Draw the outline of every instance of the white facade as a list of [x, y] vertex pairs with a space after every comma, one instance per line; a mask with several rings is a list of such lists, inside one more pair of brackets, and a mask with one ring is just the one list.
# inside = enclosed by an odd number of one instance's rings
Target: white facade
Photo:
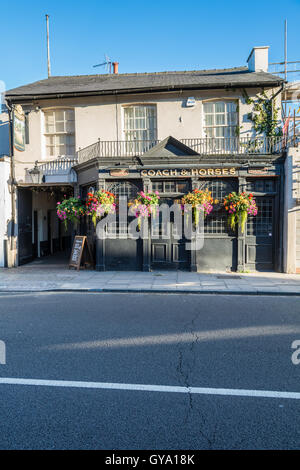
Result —
[[[247, 98], [256, 99], [257, 95], [262, 92], [262, 88], [231, 88], [230, 84], [222, 89], [187, 91], [152, 92], [141, 94], [130, 93], [68, 98], [34, 99], [29, 103], [20, 101], [26, 116], [26, 140], [25, 151], [14, 150], [13, 163], [16, 183], [24, 187], [32, 182], [29, 172], [37, 164], [43, 176], [43, 182], [49, 184], [76, 183], [77, 174], [72, 168], [79, 150], [91, 145], [99, 141], [123, 141], [136, 132], [139, 138], [143, 137], [160, 141], [171, 135], [177, 139], [199, 139], [207, 137], [219, 138], [224, 130], [224, 137], [254, 138], [255, 134], [253, 123], [248, 116], [253, 110], [253, 104], [249, 104]], [[55, 215], [56, 201], [47, 194], [33, 193], [32, 202], [32, 215], [37, 213], [38, 227], [38, 255], [40, 255], [39, 243], [47, 240], [48, 221], [50, 216], [54, 239], [57, 235], [57, 219]], [[0, 250], [0, 267], [4, 262], [3, 241], [7, 236], [6, 221], [11, 215], [11, 201], [7, 184], [10, 173], [10, 163], [3, 159], [3, 170], [0, 175], [1, 207]], [[130, 107], [138, 108], [145, 106], [151, 107], [151, 120], [155, 123], [150, 131], [134, 123], [132, 132], [129, 115], [126, 111]], [[266, 64], [268, 60], [268, 47], [253, 49], [249, 57], [248, 64], [250, 71], [266, 70]], [[0, 115], [0, 156], [9, 154], [8, 116], [4, 113]], [[218, 106], [213, 105], [213, 112], [208, 113], [218, 129], [211, 129], [211, 125], [205, 117], [205, 112], [211, 103], [224, 103], [224, 109], [228, 110], [228, 116], [218, 110]], [[279, 110], [279, 120], [281, 99], [278, 86], [264, 88], [268, 97], [276, 96], [275, 105]], [[227, 126], [227, 130], [221, 128], [223, 124]], [[144, 117], [134, 114], [139, 119]], [[251, 73], [248, 79], [251, 83]]]
[[7, 182], [10, 176], [10, 158], [6, 157], [2, 157], [0, 161], [0, 267], [4, 267], [11, 264], [11, 260], [7, 258], [7, 253], [6, 244], [10, 242], [9, 238], [11, 226], [11, 196]]
[[284, 270], [288, 273], [300, 273], [300, 148], [293, 147], [295, 148], [289, 148], [285, 164], [285, 202], [284, 239]]
[[[132, 95], [107, 97], [70, 98], [51, 100], [39, 100], [32, 106], [24, 105], [23, 107], [27, 115], [29, 141], [24, 152], [15, 150], [16, 178], [18, 182], [25, 182], [26, 169], [33, 168], [36, 161], [40, 164], [55, 160], [56, 157], [47, 158], [46, 153], [45, 126], [44, 111], [51, 109], [75, 109], [75, 151], [93, 144], [99, 139], [103, 141], [120, 141], [125, 140], [124, 108], [133, 105], [154, 105], [156, 109], [157, 132], [156, 139], [160, 141], [170, 135], [178, 139], [205, 138], [204, 103], [214, 101], [232, 102], [236, 104], [237, 110], [237, 124], [236, 128], [242, 138], [251, 138], [254, 134], [252, 121], [247, 116], [252, 110], [252, 106], [246, 103], [246, 99], [241, 90], [213, 90], [211, 91], [199, 91], [192, 93], [196, 103], [193, 107], [187, 106], [187, 101], [191, 96], [191, 92], [176, 93], [174, 92], [149, 95]], [[246, 89], [249, 98], [255, 98], [261, 89]], [[276, 93], [277, 89], [268, 89], [266, 93], [270, 96]], [[277, 107], [280, 107], [280, 96], [275, 97]]]

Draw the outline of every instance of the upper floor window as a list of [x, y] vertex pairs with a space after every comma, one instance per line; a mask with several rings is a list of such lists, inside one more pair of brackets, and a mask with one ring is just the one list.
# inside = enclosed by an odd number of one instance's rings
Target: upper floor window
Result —
[[72, 156], [75, 154], [75, 126], [74, 109], [55, 109], [53, 110], [48, 110], [44, 111], [45, 121], [45, 131], [46, 153], [47, 157]]
[[135, 105], [133, 106], [127, 106], [123, 108], [124, 112], [124, 134], [125, 140], [130, 141], [135, 141], [133, 140], [142, 141], [151, 141], [156, 140], [157, 136], [157, 132], [156, 105]]
[[205, 136], [209, 138], [228, 138], [236, 136], [236, 129], [238, 121], [237, 110], [237, 103], [228, 101], [217, 101], [213, 102], [207, 102], [203, 104], [204, 114], [204, 124]]

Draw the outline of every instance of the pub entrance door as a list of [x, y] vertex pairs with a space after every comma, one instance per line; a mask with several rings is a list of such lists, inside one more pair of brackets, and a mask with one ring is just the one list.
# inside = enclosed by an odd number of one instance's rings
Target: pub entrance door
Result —
[[[163, 230], [161, 213], [159, 217], [159, 222], [156, 227], [152, 227], [152, 234], [155, 234], [157, 238], [151, 238], [151, 265], [152, 269], [180, 269], [187, 270], [190, 266], [190, 251], [186, 250], [186, 244], [187, 240], [184, 238], [183, 229], [183, 224], [179, 239], [177, 236], [178, 230], [174, 220], [172, 212], [167, 231]], [[161, 198], [161, 203], [168, 204], [170, 207], [174, 202], [174, 198]]]
[[246, 267], [252, 269], [266, 271], [274, 270], [274, 233], [275, 229], [274, 224], [274, 197], [270, 196], [268, 197], [256, 197], [256, 201], [259, 209], [256, 217], [250, 217], [247, 224], [245, 238], [245, 257]]
[[254, 217], [249, 217], [247, 223], [245, 233], [245, 261], [246, 267], [252, 270], [265, 271], [275, 270], [275, 258], [276, 244], [278, 241], [278, 233], [279, 225], [278, 221], [279, 207], [279, 193], [278, 186], [279, 182], [274, 179], [258, 179], [247, 182], [248, 191], [253, 193], [258, 207], [258, 214]]

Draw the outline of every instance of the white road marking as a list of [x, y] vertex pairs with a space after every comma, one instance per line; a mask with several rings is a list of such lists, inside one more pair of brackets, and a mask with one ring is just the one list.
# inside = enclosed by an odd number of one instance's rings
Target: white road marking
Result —
[[178, 393], [210, 395], [237, 396], [241, 396], [267, 398], [294, 399], [300, 399], [300, 392], [295, 392], [274, 391], [262, 390], [233, 389], [219, 388], [188, 387], [180, 386], [155, 385], [141, 384], [112, 383], [100, 382], [71, 381], [63, 380], [52, 380], [36, 379], [14, 378], [4, 378], [0, 377], [0, 385], [28, 385], [35, 386], [58, 387], [83, 388], [94, 389], [120, 390], [158, 392]]

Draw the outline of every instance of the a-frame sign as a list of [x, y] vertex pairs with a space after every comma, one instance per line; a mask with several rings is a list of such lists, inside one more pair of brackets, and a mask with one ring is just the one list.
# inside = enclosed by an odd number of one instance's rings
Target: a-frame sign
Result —
[[69, 268], [73, 267], [79, 270], [81, 266], [85, 268], [88, 266], [94, 266], [93, 258], [90, 246], [88, 242], [87, 236], [75, 236], [74, 240], [70, 259], [69, 264]]

